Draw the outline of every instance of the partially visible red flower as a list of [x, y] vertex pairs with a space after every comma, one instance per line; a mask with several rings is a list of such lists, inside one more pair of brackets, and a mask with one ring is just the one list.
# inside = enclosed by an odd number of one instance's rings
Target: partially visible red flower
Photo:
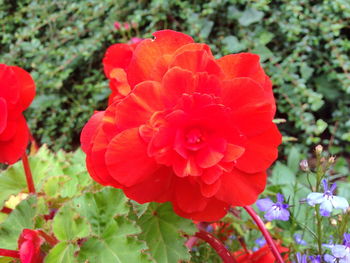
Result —
[[35, 230], [28, 229], [24, 229], [21, 234], [18, 241], [18, 245], [21, 263], [39, 263], [43, 262], [43, 257], [40, 250], [41, 246], [44, 242], [44, 240], [39, 236], [39, 232]]
[[29, 130], [27, 126], [26, 121], [22, 113], [31, 103], [35, 95], [35, 83], [27, 71], [15, 66], [8, 66], [4, 64], [0, 64], [0, 163], [13, 164], [23, 155], [27, 146], [29, 139]]
[[[243, 250], [237, 251], [233, 254], [237, 262], [238, 263], [272, 263], [276, 262], [276, 260], [273, 254], [267, 245], [266, 245], [261, 248], [255, 252], [249, 251], [248, 252], [248, 253]], [[288, 256], [287, 252], [290, 250], [288, 248], [284, 247], [279, 243], [277, 245], [278, 250], [283, 256], [283, 260], [288, 260]]]
[[254, 203], [266, 185], [266, 170], [277, 157], [277, 147], [281, 142], [281, 136], [276, 126], [272, 121], [275, 113], [275, 106], [271, 82], [261, 67], [257, 55], [246, 53], [225, 56], [219, 59], [214, 58], [209, 47], [204, 44], [193, 43], [192, 38], [179, 32], [165, 30], [154, 33], [155, 40], [145, 39], [133, 50], [130, 46], [123, 44], [114, 45], [108, 50], [104, 60], [105, 74], [111, 78], [117, 78], [118, 82], [110, 98], [110, 106], [104, 111], [96, 113], [84, 127], [81, 137], [82, 147], [87, 155], [87, 167], [91, 176], [99, 183], [123, 189], [128, 197], [140, 203], [151, 202], [172, 202], [174, 210], [178, 215], [200, 221], [215, 221], [224, 216], [230, 206], [242, 206]]
[[106, 52], [103, 60], [104, 70], [106, 77], [110, 80], [109, 85], [112, 92], [109, 98], [109, 104], [111, 104], [114, 99], [119, 99], [126, 96], [131, 92], [131, 88], [128, 82], [126, 70], [128, 67], [131, 59], [133, 55], [135, 49], [138, 45], [143, 39], [137, 38], [132, 38], [128, 44], [115, 44], [109, 47]]

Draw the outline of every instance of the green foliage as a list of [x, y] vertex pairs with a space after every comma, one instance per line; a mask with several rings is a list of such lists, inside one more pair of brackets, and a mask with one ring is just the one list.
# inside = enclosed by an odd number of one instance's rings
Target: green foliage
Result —
[[196, 229], [192, 221], [178, 217], [173, 211], [170, 204], [160, 204], [140, 205], [127, 199], [122, 190], [109, 187], [102, 188], [93, 182], [85, 168], [84, 155], [80, 149], [74, 152], [68, 153], [61, 151], [56, 154], [50, 152], [45, 145], [35, 154], [29, 158], [36, 185], [37, 195], [29, 195], [21, 202], [20, 198], [27, 190], [22, 166], [20, 162], [1, 172], [0, 177], [1, 208], [11, 198], [20, 202], [10, 214], [1, 218], [0, 229], [0, 248], [17, 249], [17, 239], [24, 228], [35, 229], [41, 229], [47, 234], [57, 239], [57, 244], [51, 244], [45, 243], [43, 250], [48, 253], [45, 259], [45, 263], [62, 262], [76, 263], [91, 262], [138, 262], [142, 263], [151, 262], [176, 262], [180, 260], [190, 260], [190, 253], [184, 245], [185, 239], [184, 235], [192, 235]]
[[[331, 142], [331, 149], [333, 153], [350, 150], [350, 122], [348, 117], [350, 113], [350, 83], [349, 70], [350, 31], [346, 22], [350, 16], [350, 3], [346, 0], [307, 1], [295, 0], [278, 2], [263, 0], [181, 1], [177, 0], [163, 1], [156, 0], [131, 2], [126, 0], [114, 1], [83, 0], [79, 1], [64, 1], [24, 0], [10, 1], [0, 0], [0, 13], [2, 33], [0, 61], [4, 63], [19, 65], [30, 71], [37, 84], [37, 96], [27, 115], [32, 130], [36, 138], [42, 143], [46, 143], [51, 147], [69, 149], [77, 147], [81, 129], [95, 109], [104, 108], [109, 91], [102, 69], [101, 61], [106, 48], [113, 43], [126, 41], [129, 36], [150, 37], [152, 32], [166, 28], [182, 31], [194, 37], [196, 41], [208, 43], [217, 57], [234, 52], [254, 52], [260, 55], [266, 70], [272, 78], [278, 106], [278, 117], [288, 121], [280, 126], [286, 136], [296, 137], [301, 145], [310, 145], [321, 142], [326, 145]], [[113, 28], [114, 21], [138, 23], [138, 28], [122, 34]]]

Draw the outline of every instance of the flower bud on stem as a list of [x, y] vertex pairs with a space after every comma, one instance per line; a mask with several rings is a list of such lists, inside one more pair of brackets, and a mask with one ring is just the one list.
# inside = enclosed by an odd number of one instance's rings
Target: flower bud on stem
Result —
[[35, 194], [36, 192], [35, 188], [31, 171], [27, 155], [25, 152], [22, 158], [22, 161], [25, 173], [27, 184], [29, 192]]
[[259, 229], [263, 235], [269, 247], [278, 263], [284, 263], [284, 260], [283, 260], [281, 255], [278, 250], [277, 247], [270, 234], [265, 227], [264, 223], [261, 219], [256, 213], [250, 206], [245, 206], [243, 207], [252, 218], [257, 225]]
[[15, 250], [1, 249], [0, 250], [0, 256], [8, 257], [17, 258], [19, 259], [20, 258], [19, 251]]

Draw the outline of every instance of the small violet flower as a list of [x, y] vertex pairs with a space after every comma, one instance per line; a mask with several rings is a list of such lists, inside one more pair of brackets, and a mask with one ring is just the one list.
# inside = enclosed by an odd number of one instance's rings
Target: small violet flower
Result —
[[303, 240], [301, 234], [297, 233], [295, 235], [294, 233], [294, 238], [297, 244], [304, 246], [308, 245], [307, 244], [307, 242]]
[[297, 259], [296, 263], [307, 263], [307, 256], [306, 255], [302, 255], [299, 253], [296, 254]]
[[332, 254], [333, 255], [327, 254], [324, 256], [324, 260], [327, 262], [350, 263], [350, 234], [345, 233], [344, 236], [344, 240], [342, 245], [335, 245], [331, 248]]
[[267, 198], [261, 199], [256, 202], [256, 204], [259, 210], [266, 212], [264, 216], [266, 220], [270, 221], [275, 220], [289, 221], [290, 213], [287, 208], [288, 208], [288, 204], [284, 203], [283, 204], [284, 199], [283, 195], [279, 193], [277, 195], [277, 202], [273, 203], [271, 199]]
[[320, 204], [320, 214], [323, 216], [330, 216], [331, 213], [333, 209], [341, 209], [345, 212], [347, 210], [349, 206], [348, 202], [345, 198], [333, 195], [333, 193], [336, 187], [336, 186], [335, 182], [330, 188], [328, 188], [328, 184], [326, 180], [322, 180], [322, 181], [324, 189], [324, 193], [321, 193], [313, 192], [308, 195], [306, 199], [309, 205], [314, 206], [317, 204]]
[[309, 262], [312, 263], [321, 263], [322, 261], [321, 260], [321, 256], [319, 255], [315, 256], [309, 256]]
[[261, 237], [257, 239], [256, 238], [255, 243], [257, 246], [253, 247], [253, 249], [252, 249], [254, 252], [258, 250], [259, 250], [259, 248], [263, 247], [266, 243], [266, 241], [264, 237]]

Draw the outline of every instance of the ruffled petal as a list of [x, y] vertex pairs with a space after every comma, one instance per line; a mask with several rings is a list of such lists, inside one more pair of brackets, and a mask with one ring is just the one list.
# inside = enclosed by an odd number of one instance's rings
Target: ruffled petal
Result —
[[4, 131], [7, 125], [7, 120], [8, 116], [7, 109], [7, 105], [6, 100], [0, 97], [0, 134]]
[[11, 68], [16, 76], [20, 89], [20, 97], [18, 103], [22, 110], [24, 110], [29, 107], [35, 96], [35, 85], [34, 81], [31, 76], [28, 72], [21, 68], [16, 66], [12, 66]]
[[208, 222], [215, 221], [219, 220], [226, 215], [229, 208], [229, 206], [227, 203], [220, 201], [215, 198], [210, 198], [207, 204], [203, 210], [190, 213], [187, 213], [179, 208], [176, 203], [173, 203], [173, 208], [174, 210], [179, 216], [187, 218], [192, 220]]
[[169, 30], [161, 30], [163, 31], [158, 31], [153, 34], [155, 38], [154, 40], [148, 39], [143, 40], [137, 47], [134, 53], [134, 56], [129, 64], [128, 75], [129, 83], [133, 86], [143, 81], [152, 80], [160, 81], [162, 77], [168, 68], [169, 63], [173, 53], [182, 46], [193, 42], [193, 39], [189, 36], [182, 33]]
[[103, 63], [105, 75], [109, 78], [111, 78], [111, 77], [110, 73], [115, 69], [119, 68], [124, 70], [128, 67], [132, 57], [133, 53], [133, 49], [130, 45], [126, 44], [114, 44], [108, 48], [103, 59]]
[[96, 112], [89, 120], [83, 128], [80, 136], [80, 140], [82, 149], [85, 153], [89, 153], [93, 144], [93, 138], [95, 137], [97, 129], [101, 124], [101, 122], [105, 112], [101, 111], [102, 112]]
[[143, 82], [136, 86], [132, 93], [131, 93], [123, 100], [116, 106], [116, 116], [117, 124], [120, 129], [127, 129], [140, 126], [141, 125], [147, 123], [150, 118], [155, 111], [160, 110], [164, 108], [160, 95], [160, 91], [161, 87], [159, 83], [151, 81], [146, 81], [148, 82]]
[[254, 173], [264, 171], [276, 160], [278, 155], [278, 151], [277, 146], [282, 142], [282, 137], [277, 128], [275, 124], [271, 123], [268, 129], [263, 133], [259, 135], [249, 138], [244, 146], [245, 150], [242, 156], [237, 159], [236, 167], [241, 170], [248, 173]]
[[14, 131], [14, 135], [12, 136], [10, 140], [0, 140], [0, 163], [12, 164], [19, 160], [23, 155], [25, 151], [29, 141], [29, 132], [28, 127], [26, 121], [22, 115], [16, 120], [16, 124], [17, 125], [13, 126]]
[[139, 184], [134, 185], [126, 188], [124, 188], [124, 192], [128, 198], [136, 201], [142, 204], [148, 202], [163, 202], [170, 201], [172, 198], [174, 188], [173, 185], [173, 177], [175, 176], [171, 168], [163, 166], [156, 171], [146, 180]]
[[261, 133], [267, 129], [272, 122], [273, 105], [266, 99], [263, 89], [255, 82], [248, 78], [237, 78], [232, 80], [223, 82], [222, 93], [223, 104], [231, 108], [232, 110], [232, 123], [235, 123], [242, 133], [247, 136], [252, 136]]
[[118, 182], [127, 187], [134, 185], [143, 181], [150, 177], [158, 168], [158, 166], [153, 158], [149, 158], [147, 155], [147, 146], [140, 137], [138, 132], [138, 128], [131, 128], [133, 129], [124, 130], [113, 138], [113, 140], [109, 143], [105, 157], [107, 168], [111, 176]]
[[218, 199], [228, 203], [234, 206], [243, 206], [253, 204], [257, 199], [259, 194], [264, 190], [266, 183], [266, 172], [262, 172], [254, 174], [247, 174], [237, 169], [233, 169], [230, 173], [224, 173], [221, 177], [221, 187], [217, 194], [215, 195]]
[[18, 81], [12, 67], [5, 64], [0, 64], [0, 81], [1, 85], [0, 90], [0, 97], [4, 98], [7, 102], [8, 103], [8, 107], [12, 109], [11, 105], [12, 106], [16, 106], [17, 103], [20, 97], [20, 89]]

